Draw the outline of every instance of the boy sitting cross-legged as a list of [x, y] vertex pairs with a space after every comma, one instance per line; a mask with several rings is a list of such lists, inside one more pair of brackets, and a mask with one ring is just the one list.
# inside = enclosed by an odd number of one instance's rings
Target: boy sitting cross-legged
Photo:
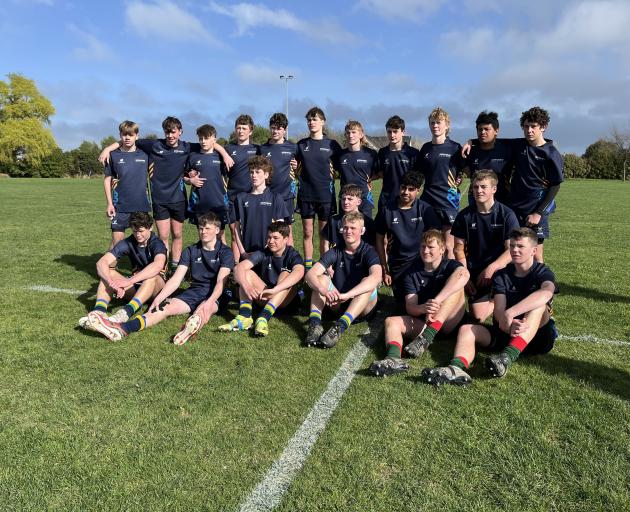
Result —
[[[219, 308], [219, 300], [222, 294], [226, 280], [234, 265], [232, 251], [218, 237], [222, 220], [215, 214], [211, 212], [198, 218], [199, 241], [184, 250], [179, 264], [173, 275], [155, 298], [147, 313], [122, 323], [113, 322], [102, 316], [98, 316], [93, 312], [88, 315], [91, 329], [102, 334], [111, 341], [119, 341], [130, 333], [142, 330], [157, 324], [169, 316], [186, 314], [194, 312], [188, 319], [181, 331], [174, 336], [173, 341], [175, 345], [182, 345], [198, 332], [201, 328]], [[190, 287], [169, 298], [179, 287], [189, 269], [191, 274], [191, 283]]]
[[[298, 287], [304, 275], [304, 267], [302, 257], [292, 246], [288, 245], [290, 233], [290, 226], [281, 220], [270, 224], [268, 229], [267, 246], [262, 250], [251, 253], [247, 259], [240, 262], [235, 269], [235, 279], [239, 286], [239, 293], [240, 303], [238, 315], [230, 322], [219, 327], [220, 331], [239, 331], [249, 329], [254, 324], [254, 335], [260, 336], [268, 336], [268, 323], [278, 308], [298, 307], [300, 300], [298, 296]], [[252, 306], [253, 302], [263, 307], [261, 314], [254, 323], [252, 317]]]

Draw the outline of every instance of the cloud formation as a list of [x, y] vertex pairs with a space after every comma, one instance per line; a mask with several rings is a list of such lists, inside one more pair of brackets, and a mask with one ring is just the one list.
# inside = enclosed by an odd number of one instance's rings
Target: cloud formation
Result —
[[365, 9], [383, 18], [391, 20], [403, 20], [407, 21], [420, 22], [425, 20], [427, 16], [439, 10], [446, 2], [445, 0], [399, 0], [395, 1], [387, 0], [361, 0], [355, 5], [355, 9]]
[[98, 39], [96, 36], [79, 28], [74, 24], [69, 24], [68, 29], [82, 44], [82, 46], [76, 47], [72, 52], [73, 56], [79, 60], [100, 61], [108, 60], [113, 58], [114, 54], [107, 44]]

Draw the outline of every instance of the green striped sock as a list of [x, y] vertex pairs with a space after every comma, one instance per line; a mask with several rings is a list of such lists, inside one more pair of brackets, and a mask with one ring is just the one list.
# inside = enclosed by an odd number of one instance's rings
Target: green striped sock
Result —
[[94, 308], [95, 311], [98, 311], [107, 312], [109, 302], [103, 299], [97, 299]]

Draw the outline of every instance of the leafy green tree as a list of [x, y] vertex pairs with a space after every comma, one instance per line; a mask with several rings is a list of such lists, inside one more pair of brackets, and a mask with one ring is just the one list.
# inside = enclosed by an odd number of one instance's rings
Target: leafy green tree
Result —
[[610, 141], [601, 139], [587, 147], [583, 156], [589, 166], [589, 177], [603, 179], [622, 179], [624, 156], [615, 143]]
[[49, 126], [51, 116], [56, 112], [50, 101], [40, 93], [33, 81], [21, 75], [12, 73], [7, 75], [8, 81], [0, 81], [0, 163], [11, 165], [18, 162], [27, 166], [38, 166], [45, 157], [51, 154], [57, 145]]
[[577, 155], [570, 153], [564, 154], [564, 173], [567, 178], [587, 178], [589, 174], [589, 166], [585, 159]]
[[100, 143], [100, 148], [102, 149], [114, 143], [119, 141], [119, 139], [115, 138], [116, 137], [110, 135], [102, 139]]
[[72, 167], [72, 174], [81, 176], [85, 175], [90, 176], [103, 173], [103, 167], [98, 160], [98, 157], [100, 153], [100, 148], [95, 142], [83, 141], [79, 147], [71, 151], [70, 152]]

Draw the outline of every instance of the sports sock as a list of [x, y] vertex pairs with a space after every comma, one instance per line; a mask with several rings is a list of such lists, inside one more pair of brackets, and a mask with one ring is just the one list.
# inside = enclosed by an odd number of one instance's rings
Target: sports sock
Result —
[[311, 259], [307, 259], [305, 260], [304, 261], [305, 269], [308, 270], [309, 270], [312, 268], [313, 264], [313, 260]]
[[94, 308], [95, 311], [98, 311], [107, 312], [108, 304], [110, 303], [106, 300], [102, 299], [97, 299]]
[[121, 327], [128, 333], [140, 331], [146, 328], [146, 318], [143, 314], [142, 316], [137, 316], [133, 318], [128, 321], [121, 324]]
[[340, 325], [342, 334], [349, 326], [350, 326], [354, 319], [354, 318], [350, 313], [346, 312], [336, 321]]
[[271, 302], [268, 302], [263, 309], [259, 317], [267, 321], [271, 320], [270, 319], [274, 314], [276, 310], [276, 306]]
[[252, 303], [249, 301], [241, 301], [240, 300], [238, 316], [239, 315], [245, 318], [251, 318], [252, 314]]
[[427, 325], [423, 333], [423, 337], [430, 343], [432, 343], [437, 333], [442, 327], [442, 322], [435, 321]]
[[468, 369], [470, 365], [466, 358], [462, 356], [456, 356], [450, 361], [449, 366], [454, 366], [464, 370]]
[[386, 358], [401, 358], [402, 352], [402, 342], [398, 341], [388, 341], [386, 344], [387, 349]]
[[507, 355], [511, 364], [515, 361], [526, 347], [528, 343], [522, 337], [519, 336], [512, 338], [509, 344], [504, 351]]
[[309, 319], [309, 324], [312, 325], [321, 325], [322, 321], [321, 315], [321, 311], [315, 308], [314, 308], [310, 310]]
[[124, 306], [124, 309], [127, 313], [129, 318], [130, 318], [141, 308], [143, 303], [137, 297], [133, 297], [129, 302], [129, 303]]

